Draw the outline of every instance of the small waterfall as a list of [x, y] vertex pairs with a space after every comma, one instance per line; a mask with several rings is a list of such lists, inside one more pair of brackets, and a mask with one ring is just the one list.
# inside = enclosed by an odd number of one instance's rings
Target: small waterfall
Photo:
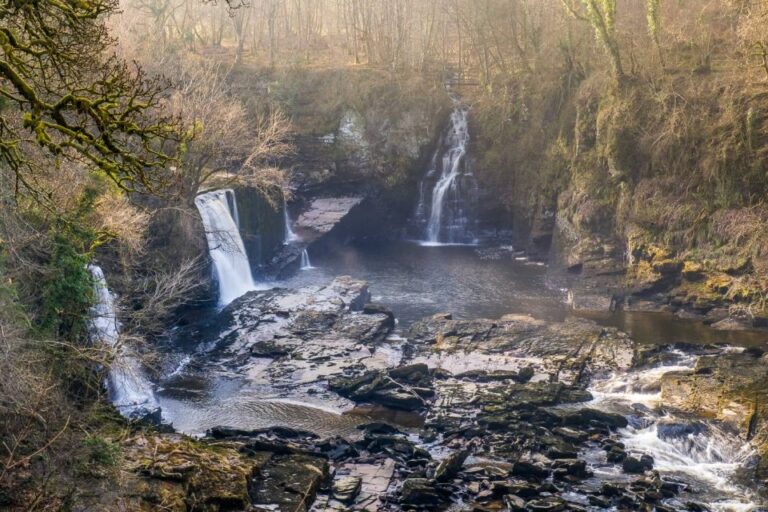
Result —
[[288, 209], [287, 204], [284, 199], [283, 204], [284, 228], [285, 235], [284, 238], [284, 244], [288, 245], [295, 242], [300, 240], [300, 237], [294, 232], [292, 228], [292, 224], [289, 213]]
[[419, 186], [419, 201], [415, 215], [416, 221], [423, 231], [423, 240], [426, 245], [449, 244], [471, 244], [476, 243], [473, 211], [477, 201], [477, 185], [467, 155], [469, 141], [468, 118], [468, 109], [457, 106], [451, 115], [450, 125], [433, 156], [429, 170]]
[[219, 306], [225, 306], [237, 298], [250, 291], [257, 289], [252, 276], [250, 265], [238, 227], [238, 218], [237, 207], [232, 190], [221, 190], [202, 194], [196, 197], [195, 202], [202, 218], [206, 233], [210, 256], [213, 262], [219, 289]]
[[89, 265], [88, 269], [92, 276], [96, 301], [90, 311], [89, 334], [92, 343], [101, 343], [117, 351], [111, 366], [106, 383], [110, 399], [122, 415], [130, 419], [151, 419], [159, 422], [160, 407], [154, 395], [153, 387], [143, 370], [139, 358], [126, 346], [119, 344], [119, 330], [120, 326], [116, 313], [114, 297], [108, 288], [102, 269], [95, 265]]
[[301, 270], [308, 270], [316, 268], [312, 266], [307, 249], [302, 250], [301, 259]]
[[[673, 350], [678, 357], [675, 363], [618, 374], [592, 383], [590, 390], [595, 398], [590, 405], [597, 408], [630, 415], [630, 425], [620, 431], [619, 439], [630, 453], [637, 455], [646, 454], [654, 458], [654, 469], [706, 489], [701, 496], [713, 510], [750, 510], [754, 506], [752, 492], [733, 482], [739, 470], [749, 465], [754, 459], [755, 453], [752, 447], [714, 421], [695, 421], [685, 417], [677, 417], [661, 408], [661, 378], [666, 373], [693, 369], [697, 357]], [[604, 473], [598, 467], [595, 473]]]

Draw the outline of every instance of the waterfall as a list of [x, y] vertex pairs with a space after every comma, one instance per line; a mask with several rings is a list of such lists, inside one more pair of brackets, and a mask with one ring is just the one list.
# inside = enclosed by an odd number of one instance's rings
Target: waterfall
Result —
[[240, 223], [239, 212], [237, 204], [236, 195], [232, 189], [228, 189], [225, 191], [228, 201], [228, 205], [230, 209], [230, 212], [236, 225], [239, 230], [241, 226]]
[[120, 326], [116, 313], [114, 297], [108, 288], [102, 269], [96, 265], [89, 265], [88, 269], [92, 276], [96, 301], [90, 310], [89, 335], [92, 343], [101, 343], [117, 351], [106, 381], [109, 398], [122, 415], [130, 419], [149, 419], [159, 422], [160, 407], [154, 396], [153, 387], [143, 370], [139, 358], [126, 346], [119, 344], [119, 330]]
[[287, 245], [300, 240], [300, 238], [297, 234], [292, 231], [292, 225], [289, 214], [287, 204], [284, 199], [283, 204], [284, 230], [285, 234], [284, 239], [284, 244]]
[[221, 190], [197, 195], [195, 202], [203, 221], [210, 255], [213, 262], [219, 289], [219, 306], [225, 306], [237, 298], [250, 291], [257, 289], [252, 276], [250, 265], [238, 227], [237, 207], [232, 190]]
[[472, 217], [477, 195], [477, 186], [467, 158], [469, 140], [468, 119], [468, 110], [458, 105], [451, 114], [450, 125], [443, 137], [432, 159], [430, 168], [420, 185], [419, 201], [415, 215], [417, 223], [423, 226], [423, 241], [426, 245], [449, 244], [469, 244], [476, 243], [475, 232], [475, 222]]
[[301, 270], [308, 270], [316, 268], [312, 266], [307, 249], [302, 250], [301, 259]]

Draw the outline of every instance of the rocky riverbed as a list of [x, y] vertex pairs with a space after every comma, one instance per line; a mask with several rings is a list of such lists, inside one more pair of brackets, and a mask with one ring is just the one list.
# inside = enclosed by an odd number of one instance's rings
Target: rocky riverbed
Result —
[[[174, 434], [142, 434], [126, 442], [135, 510], [153, 510], [149, 503], [162, 504], [166, 510], [383, 510], [551, 511], [570, 510], [759, 510], [765, 485], [768, 425], [761, 393], [768, 375], [768, 358], [761, 350], [716, 346], [639, 346], [626, 333], [581, 318], [549, 323], [523, 315], [508, 315], [496, 320], [461, 320], [444, 313], [417, 321], [402, 333], [387, 307], [372, 303], [366, 282], [339, 277], [325, 286], [250, 292], [214, 317], [178, 332], [193, 353], [163, 378], [159, 397], [165, 420], [198, 440]], [[293, 406], [278, 416], [272, 408], [253, 406], [258, 401]]]

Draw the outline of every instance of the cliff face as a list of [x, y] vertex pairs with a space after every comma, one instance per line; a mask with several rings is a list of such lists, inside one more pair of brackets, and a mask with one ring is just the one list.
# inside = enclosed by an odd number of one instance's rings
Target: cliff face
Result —
[[474, 125], [479, 180], [485, 190], [493, 190], [513, 219], [518, 242], [544, 254], [553, 246], [553, 260], [575, 275], [591, 278], [633, 302], [650, 299], [722, 319], [726, 307], [763, 312], [768, 264], [768, 212], [762, 202], [766, 192], [765, 171], [768, 165], [768, 96], [745, 81], [713, 75], [693, 77], [671, 74], [657, 82], [627, 81], [620, 86], [598, 76], [583, 78], [566, 87], [560, 82], [545, 84], [535, 89], [524, 83], [505, 84], [503, 91], [477, 91]]
[[[709, 73], [668, 72], [662, 76], [635, 76], [619, 85], [602, 73], [553, 68], [483, 86], [460, 87], [460, 95], [472, 108], [470, 116], [471, 153], [480, 187], [480, 224], [489, 228], [513, 228], [515, 244], [556, 263], [571, 275], [589, 278], [590, 287], [628, 298], [627, 305], [650, 301], [688, 309], [717, 321], [726, 316], [728, 308], [761, 318], [768, 288], [765, 279], [768, 263], [768, 210], [761, 203], [768, 189], [768, 95], [745, 78]], [[395, 78], [385, 72], [364, 68], [304, 69], [262, 73], [256, 70], [239, 71], [260, 76], [260, 85], [245, 87], [241, 76], [232, 81], [267, 103], [280, 105], [294, 123], [296, 154], [282, 164], [292, 169], [291, 182], [298, 200], [346, 194], [377, 199], [370, 205], [382, 232], [391, 226], [402, 226], [413, 211], [418, 184], [451, 105], [440, 79], [411, 75]]]
[[282, 213], [282, 191], [277, 187], [265, 190], [247, 187], [235, 189], [239, 215], [241, 236], [254, 272], [258, 273], [260, 267], [268, 263], [271, 258], [282, 245], [284, 240], [284, 223]]

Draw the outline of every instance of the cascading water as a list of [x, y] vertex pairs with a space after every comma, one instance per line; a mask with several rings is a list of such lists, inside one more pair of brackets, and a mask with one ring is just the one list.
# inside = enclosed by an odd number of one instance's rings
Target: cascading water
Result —
[[252, 276], [250, 265], [238, 227], [238, 220], [237, 206], [233, 199], [235, 193], [231, 190], [221, 190], [202, 194], [196, 197], [195, 202], [202, 218], [206, 233], [210, 256], [213, 262], [219, 289], [219, 306], [225, 306], [242, 295], [257, 288]]
[[316, 268], [312, 266], [307, 249], [302, 250], [301, 259], [301, 270], [310, 270]]
[[119, 344], [119, 323], [116, 313], [114, 297], [108, 288], [102, 269], [95, 265], [89, 265], [88, 269], [92, 276], [96, 301], [90, 312], [89, 335], [92, 342], [103, 344], [117, 351], [106, 381], [110, 399], [121, 414], [130, 419], [152, 419], [159, 422], [160, 408], [154, 394], [153, 387], [143, 371], [138, 357], [125, 346]]
[[300, 237], [294, 232], [292, 228], [292, 224], [289, 213], [288, 209], [287, 204], [284, 199], [283, 204], [284, 230], [285, 233], [284, 238], [284, 244], [288, 245], [295, 242], [300, 240]]
[[[287, 205], [284, 200], [283, 206], [284, 224], [284, 230], [285, 234], [284, 243], [287, 246], [302, 241], [301, 237], [294, 232], [292, 228], [292, 224], [288, 210]], [[300, 269], [303, 270], [310, 270], [316, 268], [312, 266], [308, 251], [305, 247], [301, 252]]]
[[[712, 510], [734, 512], [751, 510], [755, 505], [751, 491], [734, 482], [738, 471], [750, 464], [756, 455], [753, 448], [715, 422], [696, 421], [659, 410], [661, 404], [661, 380], [663, 375], [669, 372], [689, 370], [693, 368], [697, 358], [677, 351], [678, 360], [671, 364], [616, 375], [610, 378], [593, 382], [589, 389], [595, 398], [591, 405], [598, 408], [629, 415], [630, 425], [620, 431], [620, 440], [628, 452], [639, 456], [643, 454], [653, 457], [655, 470], [678, 479], [693, 487], [707, 490], [700, 497], [706, 500]], [[614, 477], [621, 478], [609, 464], [602, 468], [599, 455], [596, 460], [595, 473], [607, 479]]]
[[468, 109], [457, 105], [450, 117], [450, 125], [443, 137], [431, 161], [430, 169], [420, 184], [420, 195], [415, 217], [417, 224], [423, 232], [423, 244], [428, 245], [451, 244], [471, 244], [476, 243], [475, 231], [476, 223], [472, 216], [477, 199], [477, 185], [467, 155], [469, 141], [468, 118]]

